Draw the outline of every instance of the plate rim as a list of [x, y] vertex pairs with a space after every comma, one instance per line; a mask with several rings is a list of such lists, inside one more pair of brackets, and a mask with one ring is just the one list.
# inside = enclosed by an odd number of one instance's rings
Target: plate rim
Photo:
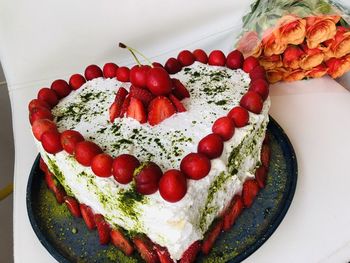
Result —
[[[275, 129], [283, 137], [284, 149], [288, 150], [290, 154], [290, 166], [292, 170], [291, 174], [293, 174], [288, 191], [285, 195], [282, 208], [279, 211], [278, 215], [273, 218], [265, 232], [265, 233], [245, 250], [234, 258], [228, 261], [230, 263], [237, 263], [241, 262], [247, 258], [260, 248], [271, 236], [279, 226], [288, 212], [294, 196], [296, 188], [298, 175], [298, 164], [295, 151], [287, 135], [280, 125], [278, 124], [276, 120], [269, 115], [269, 125], [272, 130]], [[46, 237], [46, 235], [41, 231], [35, 218], [31, 200], [32, 192], [32, 184], [35, 172], [38, 166], [40, 158], [40, 152], [35, 159], [29, 175], [26, 190], [26, 204], [28, 217], [32, 227], [37, 237], [41, 243], [50, 254], [55, 259], [61, 263], [70, 263], [72, 262], [56, 249]]]

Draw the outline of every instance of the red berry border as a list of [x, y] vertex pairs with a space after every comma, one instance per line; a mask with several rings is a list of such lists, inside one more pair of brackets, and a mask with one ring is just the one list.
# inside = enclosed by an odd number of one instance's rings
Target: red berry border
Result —
[[[94, 214], [91, 208], [85, 204], [81, 204], [73, 197], [67, 195], [63, 187], [54, 179], [54, 175], [49, 170], [42, 158], [40, 158], [39, 166], [44, 173], [47, 186], [54, 194], [59, 204], [65, 203], [72, 216], [78, 218], [82, 217], [87, 227], [90, 231], [97, 228], [100, 244], [105, 245], [111, 242], [115, 246], [128, 256], [132, 255], [135, 249], [140, 253], [142, 258], [147, 262], [174, 262], [171, 258], [168, 249], [152, 242], [146, 235], [140, 233], [130, 239], [120, 227], [113, 229], [101, 214]], [[206, 233], [203, 240], [198, 240], [191, 244], [183, 254], [181, 259], [177, 262], [194, 262], [198, 254], [202, 253], [205, 255], [209, 254], [221, 232], [227, 232], [232, 228], [235, 222], [245, 208], [249, 208], [258, 194], [260, 190], [264, 188], [266, 184], [270, 161], [271, 153], [269, 136], [266, 134], [261, 151], [261, 166], [256, 169], [255, 175], [255, 179], [249, 179], [244, 182], [241, 195], [236, 194], [228, 205], [211, 226]]]
[[[214, 50], [207, 56], [203, 50], [198, 49], [192, 52], [185, 50], [180, 52], [177, 58], [169, 58], [165, 64], [164, 69], [170, 74], [174, 74], [180, 71], [183, 67], [191, 65], [196, 61], [214, 66], [225, 66], [231, 69], [243, 69], [251, 78], [250, 87], [240, 100], [240, 105], [233, 108], [227, 115], [220, 118], [215, 121], [212, 128], [212, 133], [204, 137], [198, 144], [197, 153], [190, 153], [184, 157], [179, 168], [181, 174], [187, 178], [197, 180], [206, 176], [210, 170], [210, 160], [222, 155], [224, 141], [231, 139], [234, 134], [235, 127], [239, 128], [248, 124], [249, 112], [259, 114], [263, 107], [263, 102], [267, 99], [269, 91], [269, 85], [266, 79], [265, 71], [256, 58], [250, 57], [244, 59], [242, 54], [237, 50], [230, 52], [226, 57], [222, 51]], [[63, 80], [56, 80], [52, 83], [50, 88], [43, 88], [39, 90], [37, 98], [29, 102], [29, 117], [35, 137], [40, 141], [47, 152], [55, 154], [65, 149], [68, 154], [73, 154], [78, 162], [85, 166], [91, 166], [96, 176], [107, 177], [115, 174], [113, 167], [118, 157], [114, 158], [103, 152], [99, 146], [92, 142], [86, 141], [78, 132], [74, 131], [78, 135], [69, 138], [69, 144], [64, 140], [69, 135], [62, 135], [73, 131], [58, 132], [56, 125], [53, 121], [51, 110], [61, 99], [69, 95], [72, 90], [79, 89], [86, 81], [101, 77], [108, 78], [116, 77], [119, 81], [129, 82], [130, 70], [126, 67], [119, 67], [113, 63], [106, 63], [102, 70], [96, 65], [90, 65], [85, 70], [84, 76], [77, 74], [71, 76], [68, 83]], [[175, 199], [169, 198], [159, 189], [162, 197], [169, 202], [180, 201], [187, 192]], [[187, 167], [197, 167], [201, 168], [194, 171]], [[76, 158], [81, 152], [84, 158]], [[160, 63], [155, 62], [154, 65], [163, 67]], [[158, 188], [160, 177], [155, 182]], [[138, 167], [134, 165], [132, 172]], [[181, 185], [187, 189], [186, 183]], [[117, 176], [113, 177], [118, 181]], [[155, 193], [155, 191], [146, 194]]]

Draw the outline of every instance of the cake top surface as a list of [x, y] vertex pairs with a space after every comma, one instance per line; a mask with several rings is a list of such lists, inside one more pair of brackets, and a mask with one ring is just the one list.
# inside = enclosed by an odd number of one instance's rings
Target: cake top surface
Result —
[[79, 131], [85, 138], [98, 144], [107, 153], [114, 157], [125, 152], [134, 155], [142, 162], [151, 161], [155, 162], [163, 169], [178, 168], [181, 160], [186, 154], [197, 151], [197, 146], [200, 139], [211, 132], [212, 125], [216, 119], [225, 115], [234, 105], [238, 105], [241, 97], [247, 90], [250, 80], [248, 74], [239, 69], [234, 71], [223, 67], [209, 66], [197, 62], [186, 68], [172, 77], [181, 79], [192, 96], [182, 101], [187, 110], [186, 112], [178, 113], [165, 120], [156, 126], [152, 126], [147, 123], [142, 124], [131, 118], [116, 118], [113, 124], [109, 121], [108, 108], [113, 102], [116, 93], [119, 87], [130, 88], [130, 83], [122, 83], [114, 79], [105, 79], [99, 78], [88, 82], [81, 88], [62, 100], [52, 111], [60, 131], [72, 129]]
[[59, 132], [70, 130], [78, 131], [86, 140], [94, 142], [106, 153], [113, 157], [113, 163], [122, 154], [126, 153], [135, 156], [142, 164], [134, 170], [132, 182], [121, 184], [114, 176], [102, 177], [95, 175], [91, 166], [82, 165], [74, 154], [64, 151], [60, 151], [53, 154], [48, 154], [43, 143], [39, 148], [50, 168], [67, 191], [81, 203], [89, 205], [95, 213], [100, 213], [113, 226], [121, 227], [131, 232], [144, 233], [158, 244], [167, 247], [172, 258], [179, 259], [186, 248], [193, 242], [202, 238], [215, 218], [225, 207], [234, 195], [241, 192], [243, 182], [248, 178], [254, 177], [254, 169], [259, 164], [260, 150], [268, 120], [269, 99], [261, 100], [261, 107], [257, 113], [249, 112], [246, 123], [234, 131], [229, 138], [222, 142], [223, 146], [220, 155], [208, 159], [210, 167], [205, 177], [196, 179], [186, 176], [186, 194], [174, 203], [164, 199], [160, 189], [150, 194], [139, 194], [137, 187], [137, 178], [147, 162], [151, 161], [159, 165], [164, 174], [171, 169], [182, 170], [180, 163], [192, 152], [200, 151], [196, 148], [206, 136], [213, 133], [213, 124], [220, 118], [226, 116], [230, 110], [242, 103], [242, 98], [249, 92], [250, 76], [241, 69], [232, 70], [224, 67], [207, 65], [196, 62], [170, 77], [179, 79], [190, 93], [190, 97], [181, 101], [186, 108], [186, 112], [178, 112], [154, 126], [147, 123], [141, 123], [134, 119], [126, 116], [111, 121], [109, 113], [110, 105], [114, 103], [117, 92], [123, 87], [130, 92], [130, 84], [107, 78], [95, 78], [87, 82], [78, 89], [70, 92], [69, 96], [62, 98], [56, 106], [51, 109]]

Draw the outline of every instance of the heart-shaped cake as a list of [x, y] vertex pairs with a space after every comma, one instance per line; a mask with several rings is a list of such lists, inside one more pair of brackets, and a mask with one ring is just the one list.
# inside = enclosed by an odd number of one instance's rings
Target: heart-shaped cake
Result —
[[58, 79], [48, 88], [40, 89], [38, 98], [31, 101], [29, 107], [32, 130], [42, 158], [41, 165], [48, 186], [56, 195], [57, 200], [61, 203], [65, 202], [74, 216], [82, 216], [90, 230], [97, 227], [102, 245], [110, 241], [128, 255], [136, 248], [147, 262], [192, 262], [198, 252], [208, 253], [220, 232], [229, 230], [242, 209], [250, 206], [259, 189], [264, 186], [269, 160], [269, 149], [265, 139], [270, 103], [265, 73], [255, 58], [249, 57], [244, 60], [242, 54], [235, 50], [226, 56], [219, 50], [211, 52], [209, 58], [202, 49], [191, 52], [182, 50], [177, 59], [171, 58], [163, 66], [157, 63], [146, 66], [139, 65], [132, 68], [120, 67], [108, 62], [102, 70], [94, 65], [87, 67], [84, 77], [78, 74], [73, 75], [68, 83]]

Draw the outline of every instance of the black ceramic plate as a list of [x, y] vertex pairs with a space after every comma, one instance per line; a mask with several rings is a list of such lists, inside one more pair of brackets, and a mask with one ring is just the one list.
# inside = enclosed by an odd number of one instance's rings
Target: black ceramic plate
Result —
[[[234, 263], [242, 261], [259, 248], [274, 232], [284, 217], [291, 203], [295, 190], [297, 178], [297, 162], [293, 148], [288, 138], [280, 126], [271, 118], [268, 128], [269, 135], [270, 133], [272, 154], [267, 183], [266, 187], [259, 194], [252, 207], [245, 210], [238, 219], [231, 231], [221, 234], [209, 256], [200, 256], [197, 262], [230, 262]], [[39, 165], [39, 155], [35, 161], [29, 177], [27, 189], [27, 209], [31, 224], [37, 236], [46, 249], [60, 262], [137, 262], [142, 260], [136, 255], [132, 257], [127, 257], [112, 245], [105, 246], [99, 245], [97, 231], [88, 231], [82, 219], [72, 217], [65, 205], [59, 205], [54, 196], [46, 187]]]

